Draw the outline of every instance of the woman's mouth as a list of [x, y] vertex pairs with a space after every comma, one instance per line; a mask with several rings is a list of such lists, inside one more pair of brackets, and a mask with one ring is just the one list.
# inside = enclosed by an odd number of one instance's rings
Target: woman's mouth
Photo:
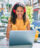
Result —
[[18, 15], [21, 16], [23, 15]]

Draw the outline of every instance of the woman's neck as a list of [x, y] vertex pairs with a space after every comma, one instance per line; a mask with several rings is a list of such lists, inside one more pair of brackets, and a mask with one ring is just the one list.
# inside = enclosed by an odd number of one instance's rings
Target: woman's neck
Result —
[[24, 18], [17, 18], [18, 20], [22, 20]]

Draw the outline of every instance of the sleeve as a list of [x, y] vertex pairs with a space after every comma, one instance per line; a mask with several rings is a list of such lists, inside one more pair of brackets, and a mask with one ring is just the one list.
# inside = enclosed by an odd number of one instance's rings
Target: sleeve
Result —
[[17, 30], [17, 29], [16, 25], [12, 24], [12, 30]]

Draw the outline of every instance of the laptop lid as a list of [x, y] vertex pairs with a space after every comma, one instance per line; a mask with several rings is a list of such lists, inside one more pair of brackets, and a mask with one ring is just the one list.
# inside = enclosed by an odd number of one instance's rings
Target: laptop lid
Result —
[[34, 30], [27, 30], [29, 31], [26, 30], [24, 31], [10, 31], [9, 40], [9, 45], [23, 45], [32, 44], [34, 41], [36, 31]]

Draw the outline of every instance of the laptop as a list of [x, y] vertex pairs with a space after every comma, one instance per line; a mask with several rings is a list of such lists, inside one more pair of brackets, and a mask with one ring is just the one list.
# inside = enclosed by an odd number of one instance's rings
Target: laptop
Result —
[[29, 45], [34, 43], [34, 41], [36, 30], [24, 30], [26, 31], [22, 30], [24, 31], [10, 31], [9, 38], [9, 44], [10, 46], [19, 45]]

